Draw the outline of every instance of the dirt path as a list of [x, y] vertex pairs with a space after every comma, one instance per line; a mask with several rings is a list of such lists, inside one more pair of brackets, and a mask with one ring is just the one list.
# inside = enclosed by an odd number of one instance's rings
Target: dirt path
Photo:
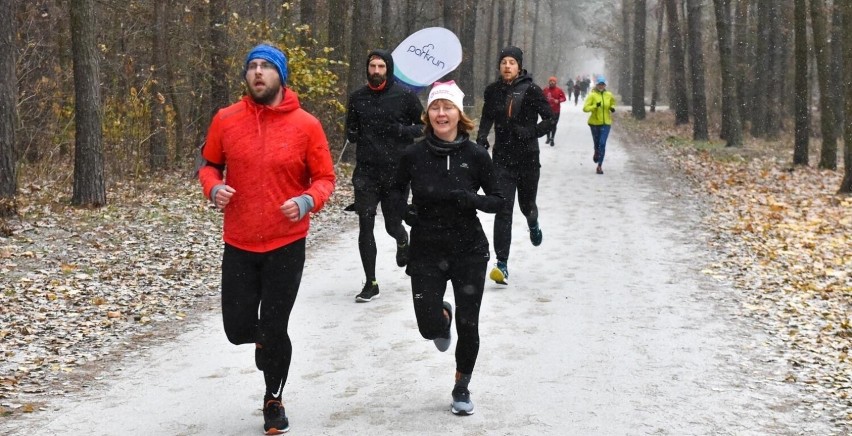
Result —
[[[543, 146], [539, 201], [544, 242], [538, 249], [530, 245], [519, 211], [516, 215], [508, 288], [487, 283], [481, 322], [482, 346], [471, 386], [476, 415], [458, 418], [448, 412], [454, 371], [453, 353], [438, 353], [430, 342], [419, 339], [405, 273], [393, 265], [393, 243], [378, 223], [380, 298], [364, 305], [352, 301], [363, 281], [354, 231], [312, 252], [291, 323], [295, 352], [285, 398], [293, 434], [314, 435], [362, 434], [567, 435], [760, 435], [839, 434], [818, 411], [808, 406], [807, 393], [785, 382], [786, 364], [762, 344], [761, 333], [738, 315], [735, 291], [700, 273], [707, 261], [698, 205], [648, 149], [624, 141], [615, 126], [602, 176], [594, 173], [591, 142], [584, 115], [576, 107], [565, 105], [555, 147]], [[261, 375], [254, 370], [252, 347], [235, 347], [226, 342], [217, 311], [211, 313], [175, 341], [128, 356], [121, 367], [105, 370], [102, 381], [79, 395], [50, 403], [51, 410], [0, 424], [0, 434], [58, 433], [69, 434], [232, 435], [261, 434]], [[490, 238], [491, 216], [483, 219]]]

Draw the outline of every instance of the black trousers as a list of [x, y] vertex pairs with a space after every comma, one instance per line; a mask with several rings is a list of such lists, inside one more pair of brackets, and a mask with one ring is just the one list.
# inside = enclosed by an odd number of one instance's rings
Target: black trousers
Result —
[[559, 112], [553, 112], [553, 119], [552, 117], [553, 122], [551, 131], [547, 133], [547, 138], [551, 140], [554, 139], [560, 114]]
[[377, 253], [376, 241], [374, 236], [375, 218], [379, 204], [384, 218], [386, 232], [396, 240], [399, 245], [407, 240], [407, 233], [402, 223], [402, 218], [408, 195], [408, 190], [404, 195], [404, 199], [394, 194], [391, 188], [393, 182], [392, 177], [396, 173], [396, 168], [388, 168], [380, 174], [374, 170], [364, 170], [357, 166], [352, 178], [355, 196], [355, 206], [359, 219], [359, 229], [358, 246], [363, 268], [368, 282], [376, 279], [375, 269]]
[[411, 275], [414, 308], [420, 334], [427, 339], [443, 338], [446, 333], [442, 304], [448, 280], [452, 283], [455, 299], [455, 312], [454, 317], [458, 339], [455, 352], [456, 370], [464, 374], [472, 374], [477, 358], [480, 344], [478, 327], [480, 309], [483, 293], [487, 260], [452, 262], [446, 265], [446, 274], [442, 277], [431, 275]]
[[225, 332], [230, 342], [237, 344], [255, 343], [261, 345], [256, 355], [258, 368], [269, 374], [282, 378], [281, 387], [286, 382], [292, 355], [292, 346], [288, 333], [289, 318], [298, 293], [305, 261], [305, 239], [301, 239], [286, 246], [264, 253], [249, 252], [226, 244], [222, 262], [222, 313]]
[[516, 191], [518, 199], [518, 204], [522, 214], [526, 217], [528, 226], [538, 225], [538, 211], [536, 203], [538, 181], [540, 176], [540, 168], [528, 168], [520, 169], [495, 166], [498, 184], [505, 198], [504, 206], [496, 213], [494, 223], [494, 245], [497, 261], [507, 262], [509, 257], [511, 241], [513, 216]]

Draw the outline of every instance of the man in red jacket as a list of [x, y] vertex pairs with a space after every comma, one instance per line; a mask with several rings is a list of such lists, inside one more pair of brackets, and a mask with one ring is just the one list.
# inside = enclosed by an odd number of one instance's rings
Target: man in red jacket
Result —
[[551, 108], [553, 115], [552, 129], [547, 134], [547, 143], [554, 147], [554, 138], [560, 113], [561, 103], [566, 101], [566, 96], [562, 90], [557, 85], [557, 77], [550, 76], [547, 87], [543, 89], [543, 93]]
[[207, 163], [198, 171], [204, 194], [224, 213], [224, 222], [221, 297], [224, 328], [229, 341], [235, 344], [255, 343], [255, 364], [264, 374], [266, 386], [263, 411], [265, 434], [280, 434], [290, 429], [281, 398], [291, 362], [292, 346], [287, 330], [290, 315], [299, 289], [305, 258], [305, 241], [309, 227], [309, 212], [320, 211], [335, 187], [335, 176], [326, 137], [319, 121], [301, 108], [297, 95], [285, 86], [288, 73], [286, 56], [274, 46], [262, 44], [249, 51], [244, 64], [244, 78], [249, 94], [240, 101], [219, 111], [213, 118], [202, 154]]

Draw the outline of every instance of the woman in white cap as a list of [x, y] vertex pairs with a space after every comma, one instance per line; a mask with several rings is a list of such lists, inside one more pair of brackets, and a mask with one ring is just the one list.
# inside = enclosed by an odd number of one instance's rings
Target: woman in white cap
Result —
[[[410, 183], [412, 198], [405, 221], [411, 226], [409, 261], [406, 271], [411, 278], [413, 300], [419, 331], [424, 338], [433, 340], [439, 351], [445, 351], [450, 347], [453, 305], [443, 299], [448, 281], [452, 282], [456, 307], [455, 315], [458, 338], [455, 351], [456, 369], [451, 409], [456, 415], [468, 415], [475, 412], [468, 387], [479, 350], [479, 314], [483, 293], [486, 270], [490, 255], [489, 244], [477, 215], [477, 210], [494, 214], [503, 205], [504, 199], [498, 188], [491, 158], [486, 150], [468, 138], [475, 124], [462, 111], [464, 94], [453, 81], [435, 83], [431, 89], [423, 119], [426, 126], [424, 139], [408, 147], [402, 155], [394, 189], [400, 195]], [[477, 194], [481, 188], [485, 195]]]

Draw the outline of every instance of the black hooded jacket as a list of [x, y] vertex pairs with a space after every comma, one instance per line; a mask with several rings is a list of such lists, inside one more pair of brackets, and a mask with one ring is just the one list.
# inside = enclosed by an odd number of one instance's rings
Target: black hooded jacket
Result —
[[374, 50], [368, 55], [366, 64], [368, 69], [370, 58], [377, 55], [383, 59], [387, 66], [387, 82], [382, 90], [373, 90], [367, 84], [351, 93], [349, 97], [345, 129], [349, 142], [356, 143], [356, 165], [365, 170], [374, 170], [381, 174], [389, 172], [391, 178], [402, 151], [406, 146], [412, 144], [416, 137], [422, 136], [423, 126], [421, 118], [423, 107], [416, 95], [394, 81], [394, 65], [391, 53], [385, 50]]
[[[394, 193], [401, 195], [410, 182], [412, 201], [409, 216], [416, 215], [416, 220], [406, 219], [412, 227], [411, 238], [409, 273], [417, 273], [418, 262], [431, 262], [441, 258], [457, 259], [466, 258], [485, 260], [489, 258], [489, 245], [477, 215], [477, 210], [494, 214], [504, 205], [504, 198], [498, 186], [493, 164], [487, 151], [470, 140], [467, 134], [461, 134], [455, 142], [445, 142], [431, 135], [408, 147], [402, 155], [394, 184]], [[481, 187], [484, 195], [477, 194]]]
[[[540, 87], [533, 83], [526, 70], [522, 70], [519, 76], [510, 83], [499, 80], [487, 86], [484, 92], [484, 103], [476, 142], [481, 145], [486, 145], [489, 132], [493, 124], [495, 132], [495, 141], [492, 156], [495, 165], [512, 168], [540, 168], [538, 139], [553, 128], [553, 115]], [[543, 121], [538, 122], [539, 115]]]

